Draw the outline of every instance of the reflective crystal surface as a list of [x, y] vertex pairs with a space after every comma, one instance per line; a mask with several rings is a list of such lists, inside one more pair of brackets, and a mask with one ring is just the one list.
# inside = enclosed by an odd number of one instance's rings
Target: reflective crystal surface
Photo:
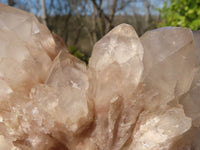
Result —
[[118, 25], [108, 33], [94, 45], [93, 51], [88, 65], [71, 55], [67, 50], [62, 39], [57, 35], [53, 34], [32, 15], [23, 11], [0, 4], [0, 150], [122, 150], [200, 150], [200, 102], [199, 97], [200, 83], [200, 47], [199, 43], [200, 35], [199, 31], [192, 32], [190, 29], [177, 27], [165, 27], [147, 32], [139, 38], [133, 27], [127, 24]]

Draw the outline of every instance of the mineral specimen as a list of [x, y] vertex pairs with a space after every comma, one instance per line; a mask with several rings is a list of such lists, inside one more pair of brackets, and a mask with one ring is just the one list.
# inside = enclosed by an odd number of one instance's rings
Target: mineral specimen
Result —
[[70, 54], [62, 41], [57, 35], [53, 34], [32, 15], [23, 11], [0, 4], [0, 150], [200, 150], [200, 144], [200, 75], [200, 47], [199, 43], [200, 31], [193, 32], [186, 28], [174, 27], [165, 27], [147, 32], [139, 38], [132, 26], [126, 24], [122, 24], [116, 27], [95, 44], [88, 66], [83, 62]]

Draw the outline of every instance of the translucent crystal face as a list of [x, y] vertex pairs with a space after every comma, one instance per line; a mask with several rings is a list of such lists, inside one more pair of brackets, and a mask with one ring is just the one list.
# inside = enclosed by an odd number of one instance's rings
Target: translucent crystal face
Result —
[[124, 24], [120, 24], [122, 25], [118, 26], [111, 31], [99, 41], [95, 44], [90, 62], [90, 66], [96, 69], [97, 70], [101, 70], [105, 68], [114, 62], [116, 62], [121, 65], [122, 64], [127, 62], [134, 57], [137, 57], [134, 59], [140, 59], [138, 60], [142, 61], [143, 55], [143, 49], [139, 39], [136, 32], [135, 31], [130, 25]]
[[149, 31], [139, 38], [132, 26], [125, 24], [118, 25], [95, 44], [88, 66], [83, 62], [70, 54], [66, 49], [61, 39], [56, 35], [52, 35], [46, 27], [38, 22], [34, 15], [0, 4], [0, 149], [5, 150], [99, 150], [171, 150], [200, 149], [200, 112], [199, 89], [199, 54], [200, 49], [198, 40], [200, 36], [199, 31], [193, 32], [186, 28], [172, 27], [167, 27]]
[[[190, 30], [185, 28], [171, 27], [163, 27], [165, 28], [158, 29], [151, 31], [146, 32], [141, 38], [141, 41], [144, 47], [144, 71], [145, 69], [144, 76], [145, 80], [150, 86], [159, 90], [160, 96], [162, 100], [168, 102], [174, 98], [178, 97], [187, 92], [189, 89], [194, 75], [195, 67], [194, 45], [193, 36]], [[183, 38], [177, 38], [179, 37], [185, 37]]]

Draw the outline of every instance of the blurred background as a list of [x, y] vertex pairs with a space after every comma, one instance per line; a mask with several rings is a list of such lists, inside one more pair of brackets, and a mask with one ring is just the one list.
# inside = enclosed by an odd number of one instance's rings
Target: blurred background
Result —
[[0, 2], [35, 14], [40, 21], [48, 26], [49, 29], [63, 38], [70, 52], [79, 58], [87, 62], [92, 50], [92, 48], [95, 43], [115, 26], [122, 23], [127, 23], [133, 26], [140, 37], [145, 31], [164, 26], [175, 26], [188, 27], [194, 30], [200, 29], [200, 0], [0, 0]]

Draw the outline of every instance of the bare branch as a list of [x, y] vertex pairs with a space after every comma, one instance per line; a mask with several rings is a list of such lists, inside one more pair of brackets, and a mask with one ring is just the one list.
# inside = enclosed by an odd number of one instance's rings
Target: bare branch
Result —
[[41, 0], [42, 12], [42, 23], [46, 25], [46, 13], [45, 0]]
[[[104, 18], [109, 22], [111, 21], [109, 17], [107, 16], [101, 8], [96, 2], [97, 1], [93, 0], [92, 1], [94, 5], [98, 11], [101, 17], [102, 14]], [[101, 4], [101, 3], [100, 2], [100, 4]]]
[[110, 22], [108, 29], [109, 30], [111, 30], [112, 26], [112, 25], [116, 11], [117, 4], [117, 0], [114, 0], [111, 11]]
[[122, 1], [121, 0], [121, 4], [119, 8], [117, 8], [117, 12], [118, 11], [122, 10], [132, 2], [134, 1], [132, 0], [127, 0], [126, 2]]

